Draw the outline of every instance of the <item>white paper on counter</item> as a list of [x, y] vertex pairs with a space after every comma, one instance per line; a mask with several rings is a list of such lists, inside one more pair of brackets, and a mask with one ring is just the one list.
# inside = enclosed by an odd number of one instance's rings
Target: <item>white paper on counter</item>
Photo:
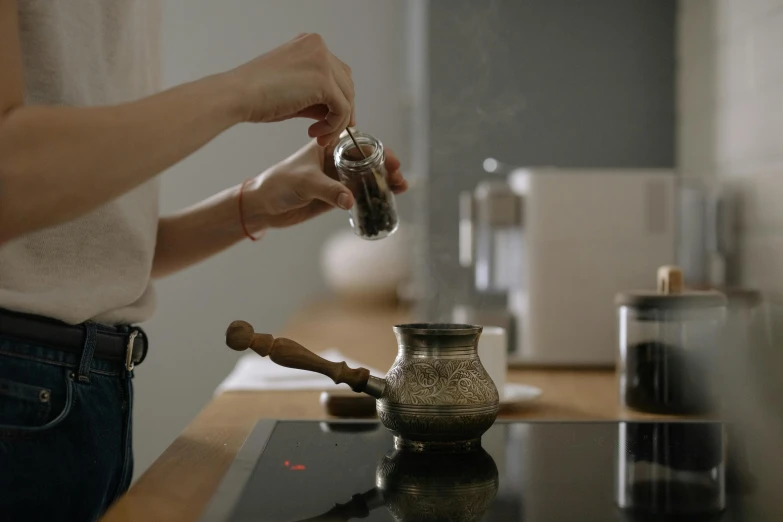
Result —
[[[242, 356], [238, 361], [235, 367], [225, 380], [216, 388], [215, 395], [230, 391], [289, 390], [314, 390], [323, 391], [342, 388], [349, 389], [346, 384], [336, 385], [330, 378], [317, 373], [283, 367], [276, 364], [267, 358], [258, 355], [254, 353], [249, 353]], [[331, 349], [317, 354], [322, 358], [336, 362], [345, 361], [348, 366], [353, 368], [366, 367], [375, 377], [383, 377], [385, 373], [366, 366], [360, 362], [348, 358], [335, 349]]]

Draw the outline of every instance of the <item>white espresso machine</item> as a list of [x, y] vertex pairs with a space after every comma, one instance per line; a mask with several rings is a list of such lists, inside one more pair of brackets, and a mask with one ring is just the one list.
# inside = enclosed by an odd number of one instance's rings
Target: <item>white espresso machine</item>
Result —
[[606, 367], [615, 365], [617, 349], [617, 321], [614, 299], [617, 292], [652, 287], [658, 267], [676, 262], [676, 230], [677, 178], [674, 171], [654, 169], [580, 169], [533, 168], [509, 170], [506, 179], [482, 181], [473, 191], [461, 194], [460, 215], [460, 264], [471, 269], [478, 292], [506, 293], [509, 311], [514, 320], [515, 340], [509, 351], [509, 365]]

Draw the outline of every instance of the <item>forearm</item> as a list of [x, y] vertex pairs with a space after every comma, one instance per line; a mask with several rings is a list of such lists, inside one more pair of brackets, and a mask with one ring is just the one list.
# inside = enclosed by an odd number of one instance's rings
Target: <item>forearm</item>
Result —
[[[191, 207], [161, 219], [158, 228], [157, 243], [152, 272], [153, 278], [161, 278], [200, 262], [230, 247], [246, 238], [240, 217], [238, 201], [239, 186], [235, 186], [215, 195]], [[257, 237], [266, 227], [261, 217], [245, 211], [245, 223], [250, 233]]]
[[121, 195], [160, 173], [190, 154], [239, 121], [241, 115], [234, 102], [235, 90], [229, 75], [219, 75], [183, 85], [135, 102], [113, 106], [85, 108], [22, 106], [11, 111], [0, 120], [0, 243], [26, 233], [74, 219]]

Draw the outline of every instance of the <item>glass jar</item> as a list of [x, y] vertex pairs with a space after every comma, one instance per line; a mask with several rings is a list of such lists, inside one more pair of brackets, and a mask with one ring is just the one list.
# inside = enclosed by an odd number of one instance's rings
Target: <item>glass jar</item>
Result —
[[776, 351], [768, 336], [768, 325], [762, 296], [760, 292], [750, 289], [729, 288], [720, 290], [728, 297], [727, 319], [724, 331], [719, 370], [716, 376], [716, 382], [723, 383], [721, 401], [722, 415], [733, 419], [744, 414], [747, 408], [748, 395], [761, 379], [757, 368], [767, 368], [775, 358], [769, 356]]
[[723, 328], [726, 312], [726, 297], [719, 292], [688, 292], [677, 294], [642, 293], [620, 294], [617, 299], [619, 326], [619, 343], [618, 380], [621, 406], [648, 413], [665, 414], [702, 414], [711, 412], [715, 406], [715, 374], [721, 354]]
[[388, 173], [386, 169], [384, 147], [378, 139], [368, 134], [352, 131], [353, 135], [362, 151], [358, 150], [348, 133], [344, 132], [334, 152], [334, 161], [340, 180], [353, 194], [356, 203], [350, 211], [350, 223], [356, 235], [368, 240], [375, 240], [385, 238], [396, 232], [399, 224], [394, 195], [388, 184]]
[[666, 520], [679, 516], [697, 516], [696, 520], [712, 520], [726, 508], [726, 461], [727, 445], [725, 428], [721, 423], [681, 422], [664, 423], [642, 422], [621, 422], [619, 425], [616, 500], [618, 507], [629, 513], [625, 520]]

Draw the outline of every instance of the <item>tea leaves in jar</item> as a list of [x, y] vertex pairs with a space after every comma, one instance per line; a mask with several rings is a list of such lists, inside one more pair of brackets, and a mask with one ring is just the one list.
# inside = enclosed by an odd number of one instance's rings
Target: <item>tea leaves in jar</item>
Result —
[[365, 156], [357, 149], [350, 137], [343, 137], [334, 152], [335, 165], [341, 180], [354, 196], [355, 204], [350, 212], [352, 225], [356, 234], [365, 239], [379, 239], [387, 237], [395, 232], [398, 226], [398, 219], [394, 195], [387, 182], [387, 172], [385, 166], [385, 157], [382, 144], [374, 137], [361, 133], [353, 133]]

